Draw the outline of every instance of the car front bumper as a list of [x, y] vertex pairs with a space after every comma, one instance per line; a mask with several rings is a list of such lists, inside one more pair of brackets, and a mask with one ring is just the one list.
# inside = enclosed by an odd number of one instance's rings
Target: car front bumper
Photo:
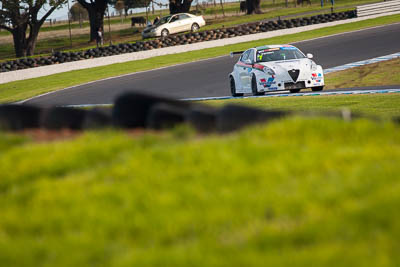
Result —
[[151, 32], [142, 32], [142, 37], [145, 38], [157, 37], [157, 35], [158, 37], [157, 32], [153, 32], [149, 31]]
[[273, 80], [269, 79], [260, 79], [258, 83], [258, 91], [261, 92], [274, 91], [283, 90], [304, 89], [315, 87], [325, 86], [324, 85], [324, 79], [321, 77], [320, 79], [316, 80], [311, 79], [298, 81], [295, 83], [293, 82], [276, 79]]

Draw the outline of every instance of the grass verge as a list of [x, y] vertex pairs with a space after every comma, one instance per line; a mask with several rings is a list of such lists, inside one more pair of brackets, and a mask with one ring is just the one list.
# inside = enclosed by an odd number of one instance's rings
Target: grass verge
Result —
[[[84, 50], [97, 47], [96, 46], [95, 42], [88, 43], [88, 34], [74, 34], [71, 39], [68, 37], [55, 37], [44, 39], [38, 41], [35, 49], [36, 53], [34, 57], [45, 56], [50, 54], [54, 51], [77, 51]], [[135, 34], [135, 37], [132, 37], [134, 33], [136, 33], [139, 31], [131, 28], [125, 29], [112, 31], [112, 35], [111, 39], [113, 40], [114, 44], [116, 43], [141, 40], [140, 35]], [[14, 51], [14, 45], [10, 43], [0, 45], [0, 61], [12, 60], [16, 59], [11, 56]], [[110, 37], [108, 32], [105, 32], [105, 38], [104, 43], [109, 44]], [[71, 45], [71, 41], [72, 39], [72, 47]]]
[[344, 71], [337, 72], [326, 75], [326, 89], [346, 88], [357, 87], [373, 86], [392, 85], [400, 85], [400, 75], [398, 75], [398, 71], [400, 68], [400, 58], [372, 64], [365, 65], [361, 67], [357, 67]]
[[399, 22], [400, 20], [400, 15], [393, 15], [359, 22], [340, 25], [294, 34], [255, 41], [235, 44], [227, 46], [211, 48], [183, 53], [178, 54], [162, 56], [148, 59], [116, 64], [100, 67], [57, 74], [28, 80], [18, 81], [0, 85], [0, 102], [11, 102], [21, 100], [48, 92], [54, 91], [71, 86], [114, 76], [140, 71], [154, 69], [154, 66], [160, 67], [183, 63], [225, 55], [232, 51], [245, 49], [249, 47], [263, 45], [266, 43], [288, 43], [293, 42], [340, 33], [376, 26]]
[[0, 145], [2, 152], [0, 159], [0, 260], [4, 266], [216, 266], [260, 266], [267, 262], [272, 266], [307, 266], [311, 263], [318, 266], [398, 266], [400, 262], [400, 219], [397, 211], [400, 204], [400, 129], [398, 125], [360, 120], [353, 122], [345, 122], [335, 119], [319, 119], [289, 118], [226, 136], [196, 137], [178, 130], [160, 135], [146, 134], [133, 138], [124, 133], [112, 132], [87, 133], [77, 139], [43, 143], [35, 143], [17, 136], [0, 134]]
[[321, 112], [338, 111], [344, 109], [349, 109], [353, 112], [367, 115], [388, 118], [396, 116], [400, 116], [400, 109], [399, 105], [400, 101], [400, 93], [389, 93], [387, 94], [376, 94], [354, 95], [319, 96], [311, 96], [297, 97], [293, 96], [285, 97], [279, 97], [253, 98], [213, 101], [209, 101], [210, 104], [220, 105], [228, 103], [233, 104], [244, 104], [262, 108], [273, 109], [277, 109], [308, 112], [309, 111]]

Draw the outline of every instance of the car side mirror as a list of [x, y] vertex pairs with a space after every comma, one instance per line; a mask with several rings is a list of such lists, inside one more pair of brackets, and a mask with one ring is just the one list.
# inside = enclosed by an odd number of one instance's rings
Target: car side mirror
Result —
[[306, 58], [312, 59], [313, 58], [313, 54], [309, 53], [308, 52], [306, 56], [308, 57]]

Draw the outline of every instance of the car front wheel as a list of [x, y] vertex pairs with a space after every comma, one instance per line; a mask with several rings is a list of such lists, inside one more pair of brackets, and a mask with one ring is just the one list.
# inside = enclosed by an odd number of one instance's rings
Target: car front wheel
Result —
[[242, 96], [243, 96], [243, 93], [236, 93], [236, 87], [234, 78], [231, 75], [230, 78], [230, 85], [231, 93], [233, 97]]
[[161, 37], [165, 37], [169, 35], [169, 31], [167, 29], [163, 29], [161, 32]]
[[257, 87], [257, 83], [256, 76], [253, 74], [251, 82], [251, 87], [253, 95], [263, 95], [266, 93], [264, 92], [258, 92]]
[[192, 24], [191, 29], [192, 32], [197, 32], [199, 29], [200, 28], [198, 24], [197, 23], [193, 23], [195, 24]]

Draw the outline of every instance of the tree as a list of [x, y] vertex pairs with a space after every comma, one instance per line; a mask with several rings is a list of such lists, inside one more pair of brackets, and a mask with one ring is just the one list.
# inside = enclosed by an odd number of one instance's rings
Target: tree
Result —
[[220, 0], [220, 4], [222, 9], [223, 17], [225, 17], [224, 7], [223, 2], [223, 0]]
[[[16, 57], [30, 56], [34, 54], [37, 39], [40, 29], [43, 24], [53, 11], [60, 7], [67, 0], [2, 0], [0, 3], [0, 28], [7, 30], [13, 35], [14, 48]], [[39, 19], [39, 13], [44, 15]]]
[[78, 3], [75, 3], [70, 9], [71, 19], [74, 21], [88, 20], [88, 14], [87, 10], [82, 7], [83, 6]]
[[118, 2], [123, 2], [125, 12], [126, 15], [130, 9], [141, 8], [147, 8], [150, 4], [153, 1], [151, 0], [109, 0], [111, 1], [110, 3], [117, 9]]
[[104, 24], [104, 18], [105, 12], [109, 3], [111, 3], [111, 0], [77, 0], [88, 12], [89, 16], [90, 28], [90, 42], [96, 40], [97, 34], [97, 32], [99, 28], [103, 28]]
[[259, 0], [246, 0], [246, 4], [247, 12], [248, 15], [253, 14], [261, 14], [262, 12], [260, 6], [261, 1]]
[[193, 0], [169, 0], [169, 4], [170, 14], [183, 13], [185, 13], [189, 12]]
[[122, 15], [125, 8], [125, 3], [123, 2], [125, 1], [119, 0], [115, 3], [114, 7], [120, 16]]

